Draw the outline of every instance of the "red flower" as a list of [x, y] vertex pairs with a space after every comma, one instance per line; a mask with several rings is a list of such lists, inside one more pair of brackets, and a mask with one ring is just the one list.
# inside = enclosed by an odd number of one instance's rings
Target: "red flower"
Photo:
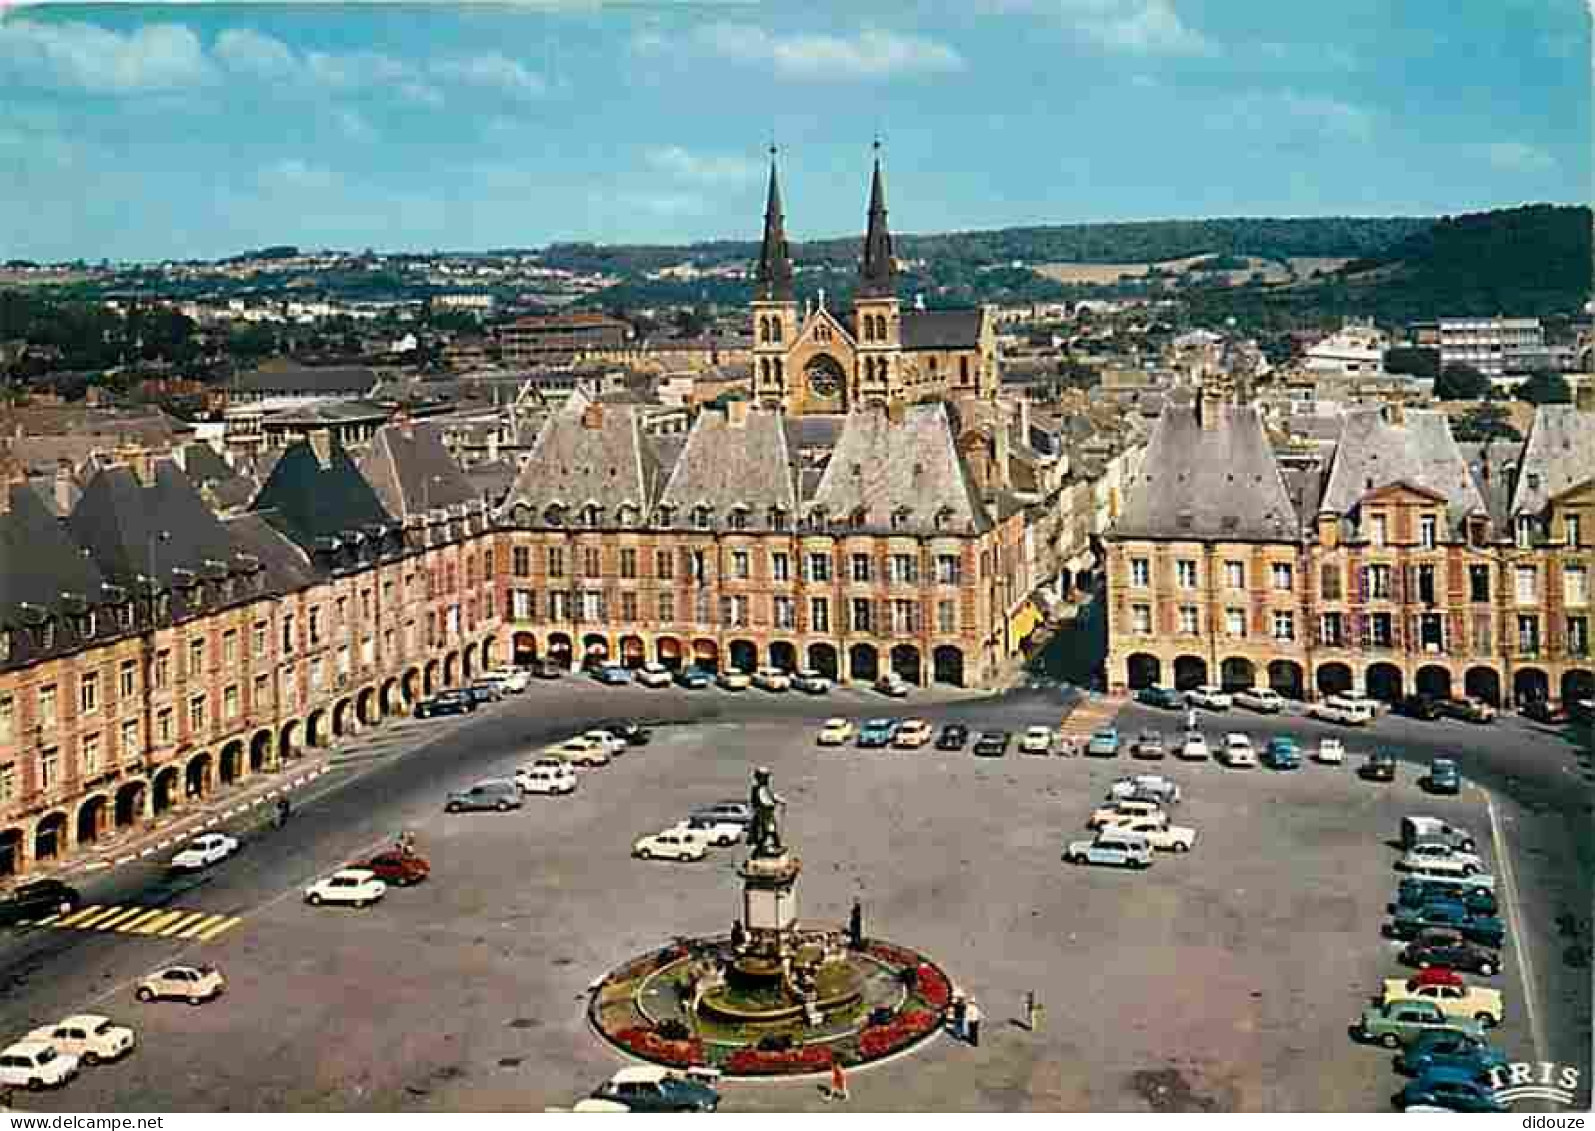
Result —
[[921, 1009], [901, 1014], [885, 1024], [867, 1027], [861, 1034], [859, 1044], [861, 1054], [867, 1059], [876, 1059], [910, 1043], [935, 1028], [938, 1022], [936, 1015]]
[[631, 1027], [612, 1034], [614, 1040], [646, 1059], [679, 1067], [706, 1064], [702, 1040], [695, 1038], [680, 1040], [669, 1040], [661, 1037], [652, 1030], [640, 1027]]
[[737, 1075], [770, 1075], [820, 1072], [831, 1066], [832, 1051], [826, 1046], [803, 1046], [794, 1049], [779, 1051], [766, 1051], [750, 1047], [742, 1048], [731, 1054], [725, 1063], [726, 1070]]
[[944, 1009], [949, 1003], [951, 996], [951, 987], [945, 975], [937, 968], [927, 963], [922, 963], [917, 969], [917, 987], [920, 994], [929, 1005], [936, 1009]]

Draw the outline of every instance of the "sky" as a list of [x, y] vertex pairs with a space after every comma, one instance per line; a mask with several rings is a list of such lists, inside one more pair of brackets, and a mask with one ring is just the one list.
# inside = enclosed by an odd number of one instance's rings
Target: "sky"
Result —
[[501, 4], [34, 4], [0, 0], [0, 258], [148, 260], [219, 257], [270, 244], [381, 250], [482, 250], [572, 240], [661, 243], [758, 238], [769, 144], [778, 144], [789, 236], [796, 240], [858, 234], [864, 223], [872, 140], [880, 136], [894, 231], [929, 232], [1036, 224], [1217, 216], [1439, 215], [1533, 202], [1583, 203], [1592, 199], [1591, 0], [897, 0], [607, 3], [603, 0], [530, 0]]

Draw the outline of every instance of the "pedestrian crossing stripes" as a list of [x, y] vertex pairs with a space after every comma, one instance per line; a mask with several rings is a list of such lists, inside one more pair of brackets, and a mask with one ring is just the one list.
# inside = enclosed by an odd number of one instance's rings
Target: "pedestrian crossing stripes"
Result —
[[1060, 723], [1059, 733], [1066, 737], [1085, 738], [1114, 718], [1125, 703], [1119, 697], [1094, 697], [1080, 704]]
[[161, 938], [169, 938], [205, 942], [215, 939], [241, 922], [241, 917], [187, 910], [133, 906], [108, 906], [93, 905], [80, 908], [66, 915], [54, 915], [35, 924], [40, 927], [62, 930], [98, 931]]

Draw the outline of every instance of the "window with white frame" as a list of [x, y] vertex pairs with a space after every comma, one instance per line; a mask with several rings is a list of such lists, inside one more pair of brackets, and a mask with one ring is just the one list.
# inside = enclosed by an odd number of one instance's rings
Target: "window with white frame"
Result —
[[1228, 608], [1225, 614], [1225, 632], [1228, 637], [1237, 639], [1245, 638], [1247, 634], [1245, 609], [1237, 608]]
[[1518, 643], [1519, 652], [1531, 654], [1539, 652], [1539, 619], [1537, 615], [1517, 615]]
[[1176, 578], [1178, 586], [1182, 589], [1195, 589], [1197, 585], [1197, 563], [1193, 560], [1181, 559], [1176, 561]]
[[956, 602], [952, 601], [940, 601], [937, 607], [937, 632], [944, 634], [950, 634], [957, 631]]
[[1181, 606], [1179, 611], [1180, 629], [1181, 634], [1194, 635], [1200, 633], [1199, 611], [1196, 606]]
[[39, 761], [39, 787], [41, 791], [47, 791], [53, 789], [58, 783], [60, 778], [59, 769], [59, 752], [57, 748], [51, 747], [42, 751]]
[[1420, 545], [1426, 549], [1433, 549], [1437, 543], [1437, 517], [1432, 515], [1422, 515], [1420, 519]]
[[1565, 545], [1570, 548], [1578, 548], [1581, 544], [1580, 515], [1573, 513], [1565, 514], [1563, 522], [1564, 526]]
[[82, 715], [91, 715], [97, 713], [99, 708], [99, 678], [97, 673], [87, 673], [80, 677], [79, 711]]
[[1564, 604], [1572, 606], [1581, 606], [1587, 603], [1588, 598], [1587, 579], [1587, 569], [1582, 564], [1564, 565], [1563, 578], [1563, 596]]
[[1270, 572], [1273, 590], [1290, 592], [1293, 588], [1293, 564], [1284, 562], [1271, 563]]
[[39, 688], [37, 702], [38, 710], [37, 714], [39, 727], [46, 730], [55, 728], [57, 721], [57, 687], [52, 684]]
[[205, 730], [206, 718], [206, 698], [203, 694], [191, 698], [189, 706], [189, 728], [191, 734], [197, 734]]
[[795, 627], [795, 606], [792, 597], [776, 595], [773, 599], [773, 619], [775, 628], [790, 629]]
[[140, 757], [142, 753], [140, 746], [139, 725], [138, 720], [126, 720], [121, 724], [119, 750], [120, 758], [124, 760], [134, 760]]
[[808, 563], [808, 580], [814, 582], [829, 582], [831, 575], [831, 559], [829, 553], [819, 552], [810, 552], [807, 559]]
[[100, 732], [92, 732], [84, 735], [81, 741], [81, 775], [86, 778], [96, 776], [101, 772], [102, 764], [102, 757], [101, 736]]
[[1142, 604], [1132, 605], [1132, 631], [1138, 635], [1150, 635], [1152, 631], [1152, 623], [1151, 606]]
[[15, 704], [14, 697], [10, 694], [0, 695], [0, 743], [7, 743], [13, 740], [15, 736]]
[[1227, 588], [1237, 590], [1245, 588], [1245, 563], [1237, 560], [1227, 560], [1224, 566], [1225, 584]]
[[1131, 583], [1134, 587], [1143, 588], [1150, 586], [1150, 563], [1148, 559], [1142, 558], [1133, 558], [1130, 563]]
[[172, 744], [175, 740], [175, 724], [174, 713], [171, 708], [161, 708], [157, 713], [156, 724], [157, 742], [164, 746]]
[[1381, 513], [1369, 515], [1369, 540], [1374, 547], [1383, 547], [1387, 542], [1387, 516]]
[[778, 581], [786, 581], [790, 579], [790, 559], [788, 554], [784, 552], [772, 552], [771, 557], [771, 571], [772, 579]]
[[1280, 641], [1290, 641], [1295, 639], [1295, 625], [1294, 614], [1289, 611], [1276, 611], [1272, 614], [1273, 638]]
[[1515, 595], [1517, 604], [1534, 604], [1537, 599], [1537, 571], [1534, 566], [1520, 565], [1515, 568]]
[[829, 612], [828, 599], [821, 597], [812, 597], [810, 601], [810, 619], [809, 627], [811, 631], [820, 632], [829, 631]]

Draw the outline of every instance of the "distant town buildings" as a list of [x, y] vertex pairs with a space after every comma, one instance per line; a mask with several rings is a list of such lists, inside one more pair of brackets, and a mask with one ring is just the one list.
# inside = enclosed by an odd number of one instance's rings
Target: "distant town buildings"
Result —
[[1416, 328], [1417, 345], [1433, 345], [1439, 349], [1441, 366], [1468, 365], [1494, 380], [1511, 377], [1523, 377], [1549, 363], [1543, 327], [1539, 318], [1443, 318], [1432, 324], [1423, 324]]
[[498, 327], [497, 336], [502, 361], [509, 365], [530, 365], [553, 360], [568, 360], [578, 355], [622, 348], [631, 335], [631, 328], [627, 323], [603, 314], [574, 312], [562, 315], [530, 315]]

